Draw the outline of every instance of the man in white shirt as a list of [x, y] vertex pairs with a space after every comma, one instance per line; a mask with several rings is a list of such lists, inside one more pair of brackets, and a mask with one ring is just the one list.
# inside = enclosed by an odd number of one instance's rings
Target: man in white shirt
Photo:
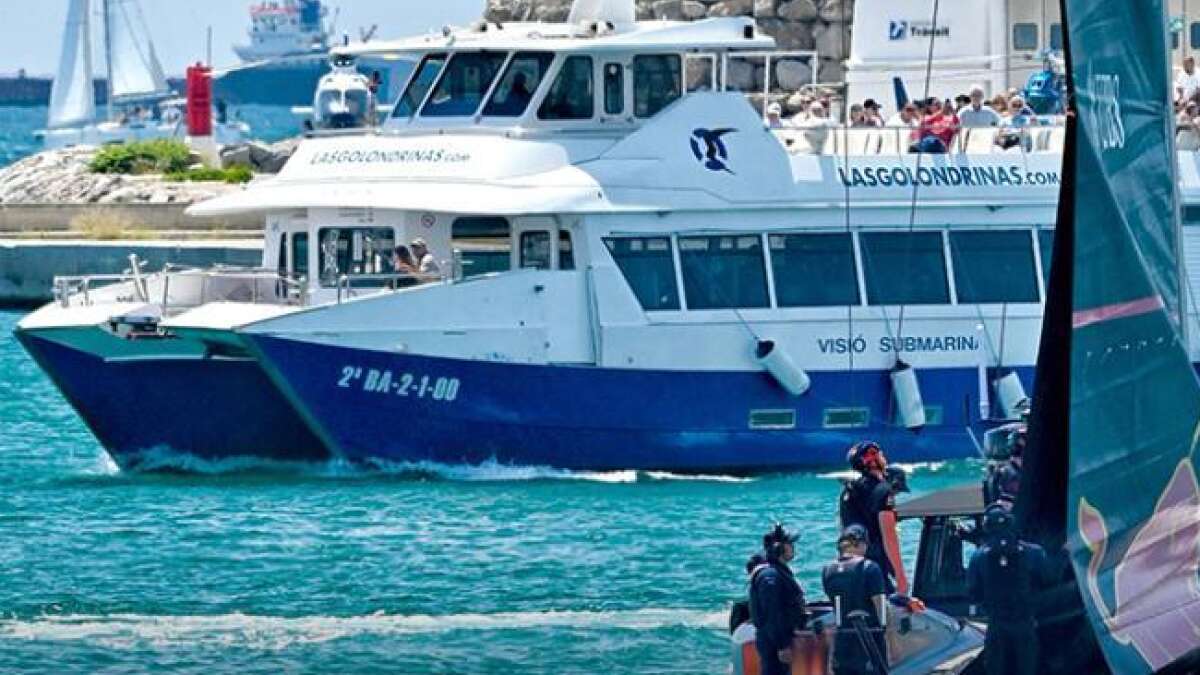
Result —
[[411, 242], [410, 247], [414, 260], [417, 262], [418, 270], [422, 275], [436, 275], [440, 271], [439, 266], [433, 255], [429, 251], [427, 243], [421, 238], [417, 238]]
[[1177, 100], [1190, 100], [1200, 89], [1200, 76], [1195, 71], [1195, 61], [1194, 57], [1186, 57], [1183, 62], [1183, 69], [1177, 76], [1175, 82], [1175, 87]]
[[891, 127], [900, 127], [915, 128], [919, 123], [920, 117], [916, 104], [909, 102], [902, 109], [891, 117], [887, 122], [886, 126]]
[[982, 86], [974, 85], [969, 92], [970, 103], [957, 113], [962, 127], [966, 128], [981, 127], [995, 127], [1001, 125], [1002, 117], [990, 107], [984, 105], [984, 92]]
[[766, 113], [766, 120], [767, 126], [771, 129], [781, 129], [785, 128], [785, 124], [782, 118], [782, 107], [779, 103], [773, 102], [767, 106]]

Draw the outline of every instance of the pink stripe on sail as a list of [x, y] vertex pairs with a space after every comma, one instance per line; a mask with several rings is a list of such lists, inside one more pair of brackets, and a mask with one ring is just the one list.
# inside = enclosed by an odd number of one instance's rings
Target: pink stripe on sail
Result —
[[1142, 315], [1162, 309], [1164, 305], [1160, 296], [1156, 295], [1141, 299], [1084, 310], [1080, 310], [1073, 313], [1073, 327], [1077, 329], [1112, 320]]

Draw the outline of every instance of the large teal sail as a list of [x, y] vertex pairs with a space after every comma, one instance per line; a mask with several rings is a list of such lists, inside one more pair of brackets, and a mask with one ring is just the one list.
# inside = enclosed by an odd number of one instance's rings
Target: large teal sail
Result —
[[1070, 287], [1071, 311], [1047, 319], [1071, 324], [1047, 327], [1047, 333], [1069, 334], [1069, 460], [1066, 464], [1065, 541], [1087, 616], [1110, 668], [1117, 673], [1147, 673], [1161, 670], [1195, 654], [1200, 644], [1200, 484], [1196, 472], [1196, 448], [1200, 430], [1200, 388], [1182, 336], [1178, 206], [1166, 3], [1162, 0], [1063, 0], [1076, 119], [1066, 199], [1070, 197], [1071, 278], [1056, 281]]

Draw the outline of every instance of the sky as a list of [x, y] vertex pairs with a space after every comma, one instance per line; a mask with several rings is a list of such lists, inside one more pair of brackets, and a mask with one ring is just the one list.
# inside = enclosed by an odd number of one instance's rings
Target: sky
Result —
[[[182, 74], [186, 65], [204, 58], [207, 26], [213, 27], [214, 65], [227, 66], [238, 62], [230, 46], [246, 40], [251, 0], [139, 0], [159, 56], [170, 75]], [[0, 73], [11, 74], [23, 68], [31, 75], [52, 75], [57, 67], [68, 0], [0, 0]], [[480, 18], [485, 0], [327, 0], [331, 14], [338, 9], [337, 30], [356, 36], [360, 28], [379, 24], [378, 35], [383, 38], [396, 38], [437, 29], [447, 24], [463, 24]]]

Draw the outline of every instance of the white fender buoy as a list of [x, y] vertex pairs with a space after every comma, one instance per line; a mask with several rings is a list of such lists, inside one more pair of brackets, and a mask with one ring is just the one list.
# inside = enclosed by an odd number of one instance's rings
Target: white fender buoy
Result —
[[811, 388], [811, 381], [806, 372], [794, 363], [786, 353], [772, 340], [759, 340], [756, 349], [756, 357], [758, 361], [771, 376], [787, 391], [794, 396], [802, 396]]
[[995, 380], [994, 385], [997, 395], [997, 401], [1005, 420], [1017, 420], [1021, 418], [1021, 411], [1027, 404], [1029, 399], [1019, 377], [1015, 371], [1011, 371]]
[[890, 374], [896, 411], [896, 418], [905, 427], [909, 429], [920, 429], [926, 425], [926, 414], [915, 369], [903, 362], [898, 362]]

